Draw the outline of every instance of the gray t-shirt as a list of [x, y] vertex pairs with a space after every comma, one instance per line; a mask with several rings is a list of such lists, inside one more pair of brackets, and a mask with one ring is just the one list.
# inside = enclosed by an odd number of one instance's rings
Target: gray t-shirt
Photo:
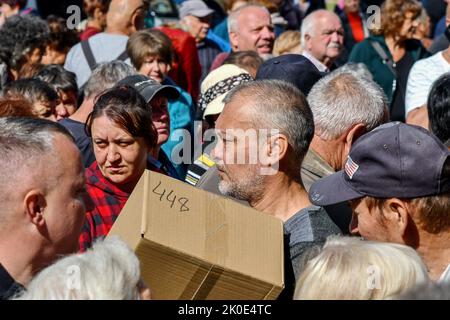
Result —
[[323, 207], [314, 206], [310, 206], [299, 211], [284, 223], [284, 230], [285, 238], [289, 243], [289, 252], [295, 278], [296, 281], [308, 259], [308, 258], [318, 252], [325, 242], [328, 236], [341, 234], [339, 227], [333, 222]]
[[[124, 35], [111, 34], [105, 33], [99, 33], [89, 38], [88, 41], [97, 64], [103, 62], [109, 62], [115, 60], [125, 51], [128, 37]], [[76, 74], [78, 87], [81, 88], [87, 81], [91, 75], [91, 71], [86, 58], [81, 47], [80, 43], [72, 47], [67, 56], [64, 68]], [[124, 62], [130, 64], [130, 60], [128, 59]]]

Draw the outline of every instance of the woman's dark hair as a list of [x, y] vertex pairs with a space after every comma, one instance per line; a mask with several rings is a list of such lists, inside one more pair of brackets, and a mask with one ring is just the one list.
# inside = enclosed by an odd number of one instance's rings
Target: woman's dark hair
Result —
[[36, 117], [36, 114], [34, 113], [32, 104], [28, 100], [22, 99], [0, 99], [0, 117]]
[[69, 71], [65, 69], [60, 65], [52, 64], [54, 65], [49, 65], [43, 66], [40, 70], [36, 75], [35, 78], [39, 79], [49, 84], [54, 90], [58, 92], [60, 90], [65, 92], [68, 91], [73, 91], [78, 96], [78, 90], [75, 73]]
[[428, 97], [427, 105], [430, 131], [440, 139], [444, 143], [450, 139], [450, 73], [446, 73], [437, 79], [433, 84]]
[[1, 4], [5, 3], [6, 4], [13, 8], [14, 7], [17, 5], [18, 5], [20, 10], [24, 9], [26, 7], [27, 1], [28, 0], [1, 0], [0, 3]]
[[22, 79], [11, 82], [4, 87], [3, 94], [5, 98], [10, 98], [15, 99], [20, 98], [24, 98], [28, 100], [32, 103], [43, 101], [56, 101], [58, 97], [57, 93], [46, 83], [44, 81], [37, 79]]
[[50, 48], [58, 52], [66, 53], [76, 44], [80, 41], [78, 33], [74, 30], [68, 29], [66, 21], [64, 18], [53, 15], [49, 15], [46, 20], [50, 31], [48, 45]]
[[151, 111], [144, 99], [134, 88], [125, 85], [115, 87], [104, 92], [95, 103], [93, 110], [89, 115], [86, 121], [85, 129], [88, 136], [92, 136], [91, 132], [93, 120], [104, 115], [126, 131], [133, 137], [143, 137], [149, 147], [155, 147], [157, 142], [157, 132], [153, 124]]
[[49, 27], [45, 21], [38, 17], [27, 15], [24, 16], [16, 15], [7, 19], [5, 23], [0, 30], [0, 62], [5, 63], [8, 68], [14, 70], [19, 71], [28, 60], [30, 54], [37, 48], [41, 50], [42, 54], [49, 39]]
[[91, 18], [94, 16], [95, 9], [99, 8], [102, 12], [106, 13], [108, 10], [111, 0], [84, 0], [83, 3], [83, 10], [88, 17]]

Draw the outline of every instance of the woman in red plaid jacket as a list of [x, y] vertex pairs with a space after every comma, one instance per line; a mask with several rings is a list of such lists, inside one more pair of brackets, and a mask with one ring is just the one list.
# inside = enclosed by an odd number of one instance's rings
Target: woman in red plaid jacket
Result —
[[80, 250], [84, 251], [91, 246], [96, 239], [106, 236], [147, 166], [148, 155], [156, 145], [157, 133], [152, 123], [151, 112], [144, 99], [135, 89], [128, 86], [120, 86], [109, 90], [100, 96], [86, 122], [87, 133], [92, 137], [93, 147], [96, 160], [86, 171], [86, 187], [94, 205], [87, 210], [85, 223], [80, 238]]

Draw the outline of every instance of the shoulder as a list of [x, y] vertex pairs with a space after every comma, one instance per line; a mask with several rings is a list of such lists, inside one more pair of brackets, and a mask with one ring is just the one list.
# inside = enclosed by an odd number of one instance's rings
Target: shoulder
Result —
[[372, 42], [378, 42], [379, 44], [380, 40], [376, 37], [370, 37], [365, 39], [361, 42], [356, 44], [353, 48], [351, 52], [349, 57], [349, 61], [356, 62], [361, 62], [360, 59], [363, 59], [372, 54], [376, 51], [373, 49]]
[[325, 240], [327, 236], [334, 234], [340, 234], [341, 232], [331, 219], [323, 207], [311, 205], [309, 207], [302, 209], [285, 222], [284, 226], [285, 232], [291, 234], [290, 244], [291, 246], [296, 243], [305, 242], [309, 242]]

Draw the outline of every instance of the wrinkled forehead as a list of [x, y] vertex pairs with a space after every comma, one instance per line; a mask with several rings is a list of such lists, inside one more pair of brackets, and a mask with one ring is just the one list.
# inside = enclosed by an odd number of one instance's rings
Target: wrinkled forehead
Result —
[[223, 110], [216, 123], [216, 129], [220, 131], [228, 129], [248, 129], [254, 127], [254, 121], [255, 107], [253, 103], [245, 100], [245, 97], [239, 96], [235, 96], [231, 102], [226, 103]]
[[333, 14], [327, 14], [325, 15], [321, 15], [317, 20], [315, 26], [317, 30], [324, 30], [328, 29], [335, 30], [342, 28], [342, 24], [340, 18]]

